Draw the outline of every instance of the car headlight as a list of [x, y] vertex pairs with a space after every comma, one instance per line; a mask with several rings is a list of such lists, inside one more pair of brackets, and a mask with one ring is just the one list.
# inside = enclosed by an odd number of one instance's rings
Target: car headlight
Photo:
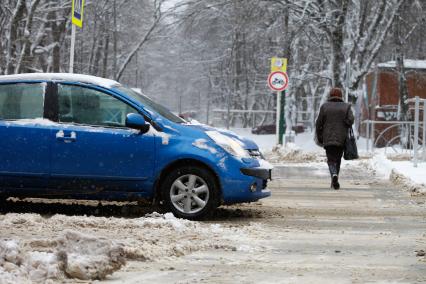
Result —
[[248, 151], [246, 151], [238, 140], [225, 135], [217, 131], [206, 131], [206, 133], [212, 140], [226, 151], [232, 155], [238, 157], [242, 158], [246, 158], [250, 157]]

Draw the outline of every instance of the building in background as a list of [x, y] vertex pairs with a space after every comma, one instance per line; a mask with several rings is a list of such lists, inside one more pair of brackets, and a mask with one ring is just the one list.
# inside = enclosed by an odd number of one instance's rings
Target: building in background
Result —
[[[396, 121], [398, 118], [398, 107], [399, 101], [398, 84], [398, 74], [396, 70], [396, 65], [395, 61], [378, 64], [376, 70], [366, 75], [366, 88], [362, 102], [361, 113], [361, 121], [367, 120], [382, 121]], [[426, 98], [426, 60], [405, 60], [404, 64], [405, 70], [405, 75], [407, 80], [408, 94], [410, 98], [417, 96], [421, 98]], [[382, 146], [396, 135], [399, 129], [395, 128], [383, 137], [383, 141], [378, 141], [378, 146]], [[389, 127], [389, 124], [376, 124], [374, 131], [376, 137], [385, 129]], [[364, 124], [360, 132], [362, 136], [366, 136], [366, 129]], [[411, 107], [410, 110], [413, 114], [414, 111]]]

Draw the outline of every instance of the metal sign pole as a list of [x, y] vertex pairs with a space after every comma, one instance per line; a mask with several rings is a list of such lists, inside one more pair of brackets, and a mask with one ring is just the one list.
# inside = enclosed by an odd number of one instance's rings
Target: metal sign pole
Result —
[[268, 82], [269, 86], [272, 90], [277, 92], [277, 96], [276, 117], [276, 145], [283, 145], [284, 125], [285, 118], [284, 113], [285, 99], [283, 91], [288, 87], [289, 81], [287, 74], [287, 58], [283, 58], [273, 57], [271, 60], [271, 72], [268, 78]]
[[415, 99], [415, 115], [414, 136], [413, 155], [413, 163], [414, 167], [417, 167], [418, 159], [418, 148], [419, 128], [419, 112], [420, 100], [418, 96], [416, 96]]
[[74, 71], [74, 62], [75, 46], [76, 28], [77, 27], [73, 24], [71, 24], [72, 28], [71, 40], [70, 57], [69, 73], [73, 73]]
[[370, 152], [370, 122], [371, 121], [367, 120], [366, 125], [366, 146], [367, 152]]
[[69, 74], [74, 72], [74, 62], [75, 48], [76, 26], [83, 28], [83, 20], [84, 6], [85, 0], [72, 0], [71, 19], [72, 32], [71, 37], [70, 58]]
[[285, 113], [286, 97], [285, 95], [286, 91], [282, 91], [284, 92], [280, 92], [280, 98], [281, 96], [280, 103], [281, 101], [280, 107], [281, 113], [280, 111], [279, 128], [279, 141], [282, 146], [284, 143], [283, 138], [285, 131], [284, 125], [285, 123]]
[[278, 145], [282, 144], [282, 138], [280, 138], [280, 125], [281, 109], [281, 97], [282, 92], [278, 91], [277, 92], [277, 98], [276, 115], [276, 144]]
[[423, 123], [422, 142], [423, 140], [422, 147], [422, 155], [423, 161], [426, 161], [426, 112], [426, 100], [423, 100]]
[[375, 137], [375, 123], [373, 120], [371, 123], [371, 133], [370, 133], [372, 138], [371, 141], [372, 145], [371, 143], [371, 149], [373, 154], [375, 151], [375, 142], [376, 144]]

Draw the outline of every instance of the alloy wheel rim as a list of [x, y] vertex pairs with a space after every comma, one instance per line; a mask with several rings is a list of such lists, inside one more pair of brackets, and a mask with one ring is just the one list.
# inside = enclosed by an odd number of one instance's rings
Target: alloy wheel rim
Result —
[[176, 179], [172, 185], [170, 191], [170, 198], [173, 205], [176, 209], [182, 213], [189, 214], [193, 214], [199, 212], [204, 209], [208, 202], [209, 198], [209, 189], [207, 183], [203, 179], [196, 175], [190, 174], [188, 175], [184, 175]]

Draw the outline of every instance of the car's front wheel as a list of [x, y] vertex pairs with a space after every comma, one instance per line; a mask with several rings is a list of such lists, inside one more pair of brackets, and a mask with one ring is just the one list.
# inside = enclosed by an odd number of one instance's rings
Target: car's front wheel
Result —
[[219, 191], [217, 183], [213, 174], [208, 170], [198, 167], [186, 166], [172, 170], [167, 176], [162, 185], [162, 194], [165, 204], [170, 211], [177, 217], [189, 219], [200, 219], [211, 213], [218, 206]]

